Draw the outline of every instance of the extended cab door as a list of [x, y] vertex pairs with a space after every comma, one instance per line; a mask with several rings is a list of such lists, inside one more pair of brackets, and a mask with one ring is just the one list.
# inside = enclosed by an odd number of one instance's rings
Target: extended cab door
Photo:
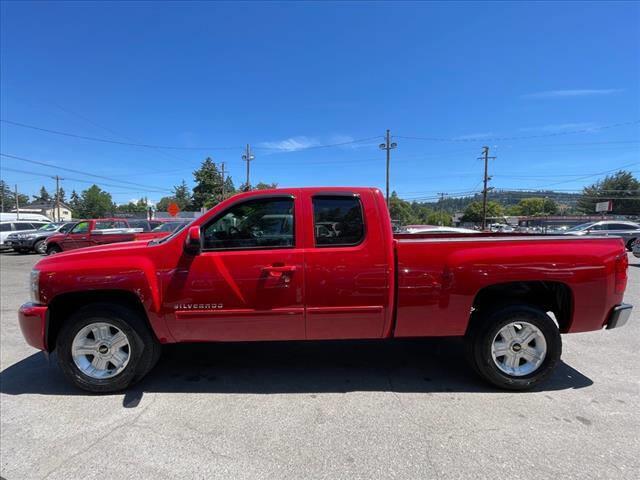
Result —
[[391, 276], [393, 272], [392, 263], [391, 227], [386, 210], [380, 213], [374, 191], [366, 189], [358, 189], [358, 193], [344, 191], [309, 194], [305, 197], [306, 217], [313, 220], [313, 224], [308, 226], [307, 235], [309, 242], [305, 251], [306, 276], [305, 281], [307, 325], [307, 339], [382, 338], [391, 317], [392, 301]]
[[182, 265], [175, 270], [164, 289], [165, 307], [175, 312], [168, 321], [172, 335], [179, 341], [235, 341], [305, 339], [304, 306], [304, 255], [301, 247], [303, 222], [300, 213], [300, 201], [294, 189], [290, 194], [256, 196], [238, 201], [215, 216], [201, 227], [203, 246], [201, 253], [193, 257], [184, 256]]

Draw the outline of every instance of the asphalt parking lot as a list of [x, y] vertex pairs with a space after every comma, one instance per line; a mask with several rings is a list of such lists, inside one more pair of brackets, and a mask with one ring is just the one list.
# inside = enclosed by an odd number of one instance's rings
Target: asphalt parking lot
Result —
[[640, 260], [630, 256], [630, 277], [626, 301], [637, 306], [629, 325], [617, 330], [564, 336], [563, 361], [545, 387], [529, 393], [512, 393], [496, 390], [478, 380], [464, 362], [460, 342], [451, 339], [387, 343], [369, 342], [295, 343], [177, 346], [166, 348], [159, 365], [144, 381], [125, 394], [95, 396], [73, 389], [64, 379], [54, 362], [49, 365], [43, 355], [25, 344], [17, 324], [16, 308], [28, 298], [27, 276], [38, 255], [1, 254], [0, 475], [7, 480], [27, 479], [196, 478], [252, 479], [419, 478], [637, 478], [640, 467], [640, 355]]

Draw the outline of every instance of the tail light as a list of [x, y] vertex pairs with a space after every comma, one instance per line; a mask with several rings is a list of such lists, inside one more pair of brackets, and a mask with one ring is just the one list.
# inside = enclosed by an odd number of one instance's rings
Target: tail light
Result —
[[628, 258], [626, 252], [616, 258], [615, 269], [615, 294], [623, 294], [625, 290], [627, 284], [627, 280]]

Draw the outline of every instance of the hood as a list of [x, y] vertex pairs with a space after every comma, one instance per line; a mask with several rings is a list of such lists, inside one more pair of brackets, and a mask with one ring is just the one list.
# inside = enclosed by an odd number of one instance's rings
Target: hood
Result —
[[68, 260], [83, 260], [92, 258], [94, 259], [98, 257], [103, 258], [106, 256], [113, 255], [121, 256], [129, 252], [133, 253], [142, 249], [146, 249], [149, 242], [148, 240], [141, 241], [121, 242], [77, 249], [59, 253], [55, 255], [45, 257], [37, 263], [35, 268], [44, 267], [65, 262]]

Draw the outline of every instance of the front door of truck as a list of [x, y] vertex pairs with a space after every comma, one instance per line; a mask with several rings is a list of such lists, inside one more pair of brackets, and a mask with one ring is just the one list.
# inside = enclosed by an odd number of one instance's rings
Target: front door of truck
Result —
[[61, 246], [64, 251], [69, 250], [86, 247], [90, 246], [90, 221], [83, 221], [76, 224], [68, 234], [64, 238], [61, 242]]
[[222, 212], [202, 227], [203, 249], [199, 255], [185, 259], [186, 263], [176, 270], [165, 289], [166, 306], [175, 310], [175, 316], [169, 321], [172, 334], [178, 341], [238, 341], [292, 339], [305, 339], [304, 308], [304, 259], [302, 249], [297, 247], [302, 231], [294, 218], [297, 201], [294, 195], [280, 195], [254, 198], [239, 202]]
[[305, 281], [307, 338], [316, 339], [381, 338], [386, 320], [390, 310], [390, 274], [389, 257], [372, 192], [364, 192], [367, 201], [356, 194], [339, 192], [334, 194], [319, 194], [306, 199], [306, 216], [313, 219], [313, 225], [308, 227], [310, 243], [305, 250], [306, 277]]

